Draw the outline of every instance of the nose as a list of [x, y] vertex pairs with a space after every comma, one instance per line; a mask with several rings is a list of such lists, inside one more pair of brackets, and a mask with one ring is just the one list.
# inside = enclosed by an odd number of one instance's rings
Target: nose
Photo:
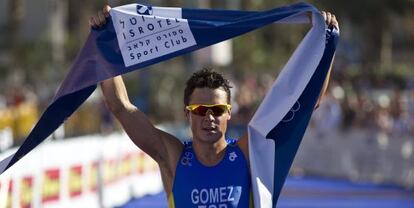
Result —
[[210, 121], [214, 121], [215, 120], [213, 111], [210, 109], [208, 110], [207, 111], [205, 115], [205, 119], [206, 118]]

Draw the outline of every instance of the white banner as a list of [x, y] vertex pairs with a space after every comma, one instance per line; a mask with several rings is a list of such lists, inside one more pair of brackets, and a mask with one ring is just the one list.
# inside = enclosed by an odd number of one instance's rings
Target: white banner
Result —
[[[131, 7], [123, 6], [111, 9], [111, 15], [114, 27], [117, 34], [118, 43], [121, 50], [123, 60], [126, 67], [144, 62], [156, 58], [196, 45], [196, 42], [186, 19], [176, 18], [172, 17], [159, 16], [142, 14], [138, 14], [137, 11], [133, 12], [129, 12]], [[152, 9], [149, 13], [147, 8], [141, 8], [145, 13], [153, 14]]]

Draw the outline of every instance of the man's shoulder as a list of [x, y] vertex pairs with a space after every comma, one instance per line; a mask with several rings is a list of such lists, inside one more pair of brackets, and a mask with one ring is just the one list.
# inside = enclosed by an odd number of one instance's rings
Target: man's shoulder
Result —
[[237, 140], [236, 145], [240, 148], [244, 155], [247, 161], [249, 162], [249, 154], [248, 141], [248, 137], [246, 133], [245, 135], [244, 135], [240, 138]]

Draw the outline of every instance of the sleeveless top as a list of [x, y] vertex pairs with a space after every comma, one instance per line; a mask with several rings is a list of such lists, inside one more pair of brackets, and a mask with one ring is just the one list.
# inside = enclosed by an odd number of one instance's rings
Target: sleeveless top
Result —
[[225, 152], [225, 156], [217, 165], [210, 167], [205, 166], [199, 162], [193, 150], [191, 142], [185, 143], [185, 147], [178, 162], [176, 170], [172, 192], [169, 198], [169, 208], [190, 208], [194, 207], [199, 208], [247, 208], [252, 207], [251, 184], [250, 174], [248, 164], [240, 148], [235, 144], [235, 140], [229, 140]]

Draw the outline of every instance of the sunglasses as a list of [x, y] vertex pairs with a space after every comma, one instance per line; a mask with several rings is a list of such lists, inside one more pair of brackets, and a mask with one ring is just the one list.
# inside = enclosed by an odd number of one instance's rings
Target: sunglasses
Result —
[[231, 105], [227, 104], [214, 104], [210, 105], [198, 104], [192, 104], [194, 105], [190, 105], [186, 106], [186, 109], [190, 111], [193, 114], [200, 116], [204, 116], [209, 112], [213, 114], [213, 116], [220, 116], [227, 111], [230, 111], [231, 109]]

